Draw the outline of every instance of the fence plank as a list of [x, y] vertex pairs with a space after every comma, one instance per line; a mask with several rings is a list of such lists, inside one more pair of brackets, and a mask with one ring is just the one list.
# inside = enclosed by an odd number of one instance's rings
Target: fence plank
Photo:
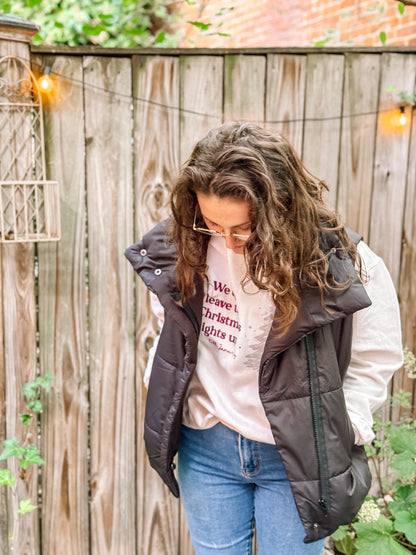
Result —
[[375, 142], [377, 129], [377, 108], [378, 98], [375, 92], [378, 88], [380, 72], [380, 55], [369, 55], [347, 54], [345, 64], [341, 142], [339, 168], [339, 176], [337, 209], [349, 227], [360, 233], [367, 241], [369, 234], [373, 170], [372, 161], [374, 157]]
[[224, 62], [224, 121], [242, 120], [263, 123], [264, 119], [264, 104], [266, 61], [266, 56], [242, 55], [226, 55]]
[[[416, 316], [415, 312], [416, 300], [416, 281], [414, 277], [416, 273], [416, 157], [410, 154], [407, 176], [402, 242], [401, 265], [399, 284], [399, 295], [402, 321], [403, 341], [404, 346], [416, 353]], [[410, 379], [404, 371], [394, 376], [394, 391], [402, 390], [413, 393], [413, 411], [416, 407], [415, 388], [415, 380]], [[409, 152], [412, 153], [416, 152], [416, 122], [413, 118]], [[403, 411], [393, 409], [392, 419], [396, 421]]]
[[[4, 364], [6, 387], [6, 439], [17, 437], [21, 445], [36, 444], [36, 422], [27, 427], [23, 426], [18, 415], [25, 412], [25, 399], [20, 390], [23, 384], [36, 378], [36, 332], [34, 270], [34, 244], [11, 244], [2, 246], [2, 304], [4, 325]], [[38, 510], [33, 511], [23, 517], [17, 513], [19, 501], [29, 499], [37, 506], [37, 468], [32, 466], [27, 469], [24, 475], [19, 478], [18, 462], [14, 457], [6, 462], [13, 476], [18, 478], [15, 495], [8, 494], [8, 535], [2, 542], [6, 553], [12, 552], [16, 555], [37, 555], [39, 551], [39, 531]], [[29, 54], [27, 44], [0, 39], [0, 56], [14, 55], [24, 60], [28, 60]], [[23, 145], [20, 155], [21, 167], [18, 161], [10, 178], [18, 179], [27, 167], [27, 163], [31, 158], [31, 142]], [[23, 136], [30, 125], [30, 121], [22, 125]], [[8, 548], [5, 544], [10, 539]]]
[[[191, 152], [194, 145], [209, 129], [221, 123], [223, 98], [222, 93], [223, 69], [223, 58], [206, 56], [202, 57], [183, 56], [180, 60], [181, 66], [180, 94], [181, 104], [181, 109], [197, 112], [203, 111], [211, 116], [203, 118], [192, 113], [181, 112], [181, 125], [180, 142], [181, 160], [184, 161]], [[180, 553], [184, 555], [193, 555], [194, 551], [190, 539], [183, 507], [180, 516]]]
[[181, 110], [180, 119], [180, 157], [181, 163], [185, 162], [191, 153], [194, 145], [208, 130], [220, 124], [222, 120], [222, 94], [223, 58], [218, 56], [180, 56], [180, 106]]
[[[171, 57], [134, 56], [133, 62], [134, 118], [134, 174], [135, 238], [139, 238], [169, 213], [169, 197], [172, 181], [178, 169], [179, 161], [179, 59]], [[139, 440], [137, 446], [137, 512], [138, 554], [143, 555], [175, 555], [180, 552], [178, 531], [179, 527], [179, 502], [171, 495], [154, 470], [151, 469], [146, 456], [142, 436], [146, 392], [143, 383], [143, 378], [148, 352], [155, 336], [157, 327], [151, 313], [148, 293], [143, 283], [137, 277], [136, 282], [136, 373], [137, 425]]]
[[54, 377], [51, 392], [46, 395], [41, 422], [42, 456], [45, 462], [42, 472], [42, 552], [47, 553], [61, 553], [65, 555], [84, 555], [89, 552], [88, 483], [88, 379], [86, 355], [86, 297], [85, 266], [86, 248], [85, 223], [84, 127], [78, 123], [83, 120], [82, 63], [79, 57], [61, 57], [35, 58], [36, 67], [49, 66], [55, 83], [54, 95], [44, 108], [45, 126], [45, 146], [48, 177], [60, 183], [62, 237], [59, 243], [38, 244], [39, 272], [39, 310], [40, 366], [42, 374], [52, 373]]
[[[410, 130], [409, 126], [402, 127], [398, 122], [400, 99], [396, 93], [389, 92], [389, 86], [393, 86], [399, 91], [413, 91], [416, 71], [416, 57], [397, 54], [382, 54], [382, 70], [379, 94], [380, 98], [379, 105], [378, 131], [376, 147], [371, 219], [370, 245], [384, 260], [391, 273], [394, 282], [397, 288], [399, 282], [400, 260], [405, 192], [406, 177], [410, 135]], [[409, 115], [410, 109], [406, 109]]]
[[329, 188], [328, 201], [332, 207], [336, 207], [336, 190], [338, 178], [338, 162], [341, 122], [340, 118], [342, 106], [342, 89], [344, 62], [344, 57], [339, 55], [308, 54], [306, 97], [303, 149], [302, 158], [308, 170], [321, 179], [325, 181]]
[[292, 144], [299, 155], [302, 151], [303, 128], [306, 76], [306, 56], [301, 56], [269, 54], [267, 58], [266, 110], [265, 115], [266, 123], [265, 127], [271, 131], [281, 133]]
[[91, 459], [91, 554], [111, 554], [130, 555], [136, 551], [135, 448], [134, 348], [133, 339], [133, 306], [131, 299], [133, 276], [123, 256], [124, 249], [133, 240], [131, 117], [131, 64], [129, 59], [88, 57], [84, 61], [84, 83], [87, 179], [88, 232], [90, 377]]
[[[3, 451], [4, 440], [7, 439], [6, 432], [6, 379], [4, 355], [4, 337], [3, 332], [4, 328], [3, 317], [3, 309], [0, 312], [0, 450]], [[0, 520], [0, 553], [8, 555], [9, 551], [8, 532], [8, 520], [7, 489], [3, 486], [0, 490], [0, 513], [2, 517]], [[2, 280], [2, 258], [3, 248], [0, 244], [0, 299], [1, 307], [3, 307], [3, 292], [4, 290]], [[0, 461], [0, 470], [7, 469], [7, 461]]]

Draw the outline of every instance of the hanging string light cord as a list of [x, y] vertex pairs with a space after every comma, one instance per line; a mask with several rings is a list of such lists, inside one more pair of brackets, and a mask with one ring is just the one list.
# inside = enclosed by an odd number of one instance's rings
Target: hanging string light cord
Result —
[[[120, 93], [113, 90], [95, 85], [91, 85], [82, 80], [73, 78], [61, 73], [49, 71], [49, 75], [61, 79], [77, 84], [85, 88], [109, 94], [116, 97], [123, 98], [129, 101], [135, 101], [147, 104], [169, 111], [169, 110], [191, 115], [217, 120], [221, 116], [189, 109], [177, 106], [173, 106], [152, 100], [123, 93]], [[312, 117], [290, 118], [279, 120], [251, 120], [255, 123], [279, 124], [311, 122], [320, 122], [345, 119], [358, 117], [378, 115], [382, 113], [391, 112], [392, 107], [384, 109], [355, 113], [330, 116]], [[26, 60], [31, 62], [33, 66], [38, 66], [41, 70], [44, 66], [33, 62], [32, 60]], [[402, 111], [402, 106], [399, 107]]]

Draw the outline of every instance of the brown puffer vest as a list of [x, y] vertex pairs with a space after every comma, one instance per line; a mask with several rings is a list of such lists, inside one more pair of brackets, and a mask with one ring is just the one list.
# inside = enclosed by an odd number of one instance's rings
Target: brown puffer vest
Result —
[[[271, 331], [266, 342], [259, 372], [259, 393], [290, 482], [299, 514], [306, 531], [304, 541], [308, 543], [330, 535], [339, 525], [349, 523], [358, 511], [370, 487], [371, 477], [363, 447], [354, 445], [354, 433], [346, 410], [342, 384], [350, 359], [353, 313], [371, 304], [349, 258], [340, 258], [338, 238], [326, 235], [325, 248], [328, 253], [330, 272], [339, 283], [351, 279], [349, 288], [343, 291], [333, 291], [324, 298], [324, 309], [317, 288], [300, 287], [301, 305], [296, 319], [287, 333], [280, 339]], [[177, 288], [175, 272], [176, 252], [168, 237], [169, 219], [157, 226], [139, 242], [126, 250], [126, 256], [149, 289], [157, 295], [165, 310], [165, 321], [154, 360], [149, 385], [145, 414], [144, 437], [149, 460], [175, 496], [179, 496], [179, 488], [174, 473], [173, 459], [178, 449], [184, 398], [197, 361], [197, 346], [202, 313], [203, 283], [197, 279], [195, 296], [182, 306]], [[358, 242], [359, 237], [354, 233], [352, 239]]]

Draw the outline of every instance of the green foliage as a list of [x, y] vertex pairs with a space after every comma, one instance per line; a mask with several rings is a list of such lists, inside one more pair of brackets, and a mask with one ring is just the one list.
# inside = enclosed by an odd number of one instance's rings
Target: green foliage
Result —
[[208, 31], [212, 24], [210, 23], [205, 23], [198, 21], [188, 21], [188, 23], [189, 23], [195, 27], [203, 31]]
[[25, 514], [37, 508], [37, 506], [31, 504], [31, 503], [30, 499], [26, 500], [21, 500], [19, 506], [18, 513], [21, 514]]
[[398, 7], [399, 14], [402, 16], [404, 15], [405, 11], [405, 4], [403, 2], [399, 2], [397, 7]]
[[316, 42], [312, 45], [319, 48], [319, 47], [323, 47], [332, 40], [336, 39], [337, 31], [336, 29], [328, 29], [326, 30], [325, 31], [325, 38], [324, 38]]
[[[404, 368], [407, 370], [409, 378], [416, 379], [416, 360], [415, 356], [412, 352], [407, 349], [404, 349]], [[404, 102], [413, 106], [416, 104], [416, 93], [410, 93], [406, 91], [400, 91], [392, 85], [388, 85], [387, 91], [398, 95], [399, 98]]]
[[25, 451], [24, 447], [21, 447], [17, 438], [12, 438], [4, 441], [4, 447], [3, 451], [0, 455], [0, 460], [3, 460], [16, 455], [17, 458], [23, 458]]
[[[365, 448], [372, 465], [373, 474], [379, 489], [380, 498], [376, 500], [368, 498], [351, 524], [339, 527], [332, 536], [336, 553], [347, 555], [366, 555], [373, 553], [380, 555], [403, 555], [416, 554], [416, 422], [410, 417], [403, 416], [396, 425], [375, 418], [374, 430], [377, 434], [371, 445]], [[399, 405], [405, 409], [410, 409], [409, 393], [401, 390], [390, 399], [391, 406]], [[407, 353], [407, 360], [415, 361], [413, 353]], [[391, 470], [389, 476], [382, 475], [386, 468]]]
[[39, 388], [42, 388], [49, 392], [53, 378], [52, 374], [47, 373], [43, 376], [38, 376], [35, 380], [28, 382], [21, 387], [21, 391], [27, 399], [34, 399], [38, 392]]
[[358, 522], [352, 525], [357, 535], [355, 547], [357, 555], [367, 555], [370, 553], [377, 553], [377, 555], [408, 555], [409, 552], [406, 548], [396, 541], [394, 525], [392, 521], [381, 514], [377, 521], [369, 522]]
[[408, 540], [416, 546], [416, 503], [410, 507], [408, 511], [399, 511], [394, 514], [395, 520], [394, 524], [395, 530], [399, 532], [403, 532]]
[[[42, 29], [34, 37], [33, 44], [45, 44], [74, 46], [83, 45], [99, 45], [105, 47], [117, 47], [126, 48], [139, 46], [146, 47], [154, 46], [167, 47], [177, 47], [179, 42], [177, 27], [183, 16], [171, 7], [185, 1], [190, 7], [198, 3], [190, 0], [179, 0], [175, 3], [170, 0], [52, 0], [45, 1], [39, 0], [0, 0], [0, 13], [10, 13], [18, 15], [39, 25]], [[217, 32], [224, 22], [205, 23], [201, 21], [187, 21], [202, 33], [210, 31], [210, 35], [230, 36], [228, 34]], [[221, 18], [235, 7], [222, 7], [213, 18]], [[206, 5], [202, 4], [201, 13]]]
[[16, 478], [11, 477], [11, 474], [9, 469], [4, 469], [0, 470], [0, 485], [3, 485], [12, 486], [16, 483]]
[[383, 46], [386, 44], [387, 39], [387, 35], [385, 31], [380, 31], [379, 36], [380, 41]]
[[[40, 465], [45, 463], [40, 456], [40, 451], [34, 444], [25, 444], [21, 445], [18, 439], [15, 437], [4, 441], [3, 450], [0, 455], [0, 460], [4, 460], [14, 456], [18, 459], [20, 468], [19, 477], [24, 478], [27, 468], [31, 465]], [[26, 408], [31, 412], [19, 415], [23, 425], [28, 425], [31, 421], [33, 416], [42, 412], [42, 401], [39, 399], [41, 388], [49, 392], [53, 378], [52, 374], [47, 374], [44, 376], [40, 376], [35, 380], [26, 383], [21, 387], [21, 391], [28, 401]], [[2, 469], [0, 472], [0, 486], [4, 485], [14, 489], [17, 479], [12, 477], [9, 469]], [[38, 508], [34, 505], [32, 505], [30, 500], [21, 501], [17, 513], [24, 514]], [[37, 3], [39, 0], [31, 0], [32, 3]], [[28, 439], [33, 434], [27, 434]]]
[[[170, 26], [174, 24], [180, 16], [170, 13], [169, 6], [172, 0], [50, 0], [46, 1], [38, 0], [0, 0], [0, 12], [7, 13], [12, 13], [28, 19], [41, 26], [41, 31], [34, 37], [33, 44], [47, 44], [75, 46], [79, 45], [94, 44], [109, 47], [160, 46], [177, 46], [177, 37], [169, 31]], [[160, 36], [160, 30], [166, 31], [164, 35]]]

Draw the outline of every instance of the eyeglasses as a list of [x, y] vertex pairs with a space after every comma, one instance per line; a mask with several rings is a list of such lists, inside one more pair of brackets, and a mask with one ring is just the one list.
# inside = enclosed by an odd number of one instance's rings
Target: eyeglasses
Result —
[[196, 226], [197, 212], [197, 208], [196, 206], [192, 230], [208, 235], [213, 236], [220, 237], [224, 238], [229, 236], [243, 241], [247, 241], [251, 234], [245, 235], [246, 234], [228, 233], [220, 232], [206, 228]]

